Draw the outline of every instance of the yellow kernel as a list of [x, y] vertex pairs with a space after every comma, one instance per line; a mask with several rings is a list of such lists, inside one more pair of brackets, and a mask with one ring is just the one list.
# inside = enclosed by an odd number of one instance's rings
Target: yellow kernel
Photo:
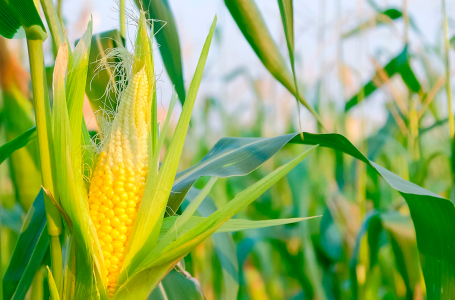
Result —
[[104, 258], [108, 258], [108, 259], [112, 256], [111, 253], [104, 251], [102, 251], [103, 255]]
[[112, 210], [108, 210], [105, 214], [105, 216], [106, 218], [111, 219], [115, 217], [114, 211]]
[[[122, 186], [115, 186], [114, 188], [114, 192], [118, 195], [122, 194], [123, 192], [124, 194], [124, 187]], [[115, 182], [118, 183], [120, 182]]]
[[107, 202], [103, 203], [105, 207], [106, 205], [106, 207], [111, 209], [115, 206], [114, 205], [112, 201], [105, 201]]
[[110, 283], [113, 282], [111, 283], [117, 282], [118, 278], [118, 273], [114, 273], [116, 274], [112, 274], [108, 276], [108, 279]]
[[106, 259], [105, 257], [105, 268], [108, 269], [111, 265], [110, 259]]
[[101, 240], [99, 240], [100, 246], [101, 247], [103, 247], [105, 244], [105, 242]]
[[110, 223], [110, 219], [106, 218], [105, 218], [101, 220], [100, 219], [100, 224], [103, 226], [109, 226], [111, 222]]
[[113, 185], [113, 180], [110, 178], [105, 178], [103, 181], [103, 186], [109, 187]]
[[102, 250], [103, 250], [110, 253], [114, 251], [113, 245], [111, 244], [106, 244], [106, 246], [105, 244], [103, 248], [102, 246]]
[[107, 155], [106, 151], [102, 151], [100, 154], [101, 159], [102, 158], [105, 158]]
[[108, 200], [105, 195], [101, 195], [99, 198], [99, 200], [103, 203], [105, 203], [107, 200], [108, 202]]
[[[123, 253], [125, 250], [125, 246], [124, 248], [123, 244], [122, 242], [122, 247], [116, 248], [114, 249], [114, 253], [119, 252]], [[114, 243], [116, 242], [115, 240]], [[120, 243], [119, 241], [118, 243]]]
[[120, 214], [119, 218], [121, 221], [126, 222], [129, 220], [129, 216], [125, 213], [121, 215]]
[[124, 201], [128, 200], [128, 193], [124, 192], [120, 194], [119, 193], [119, 198]]
[[101, 239], [106, 243], [112, 243], [113, 240], [111, 236], [107, 234], [105, 234], [105, 236]]
[[102, 193], [105, 193], [108, 187], [103, 184], [103, 185], [100, 189]]
[[118, 232], [123, 233], [121, 234], [125, 234], [127, 231], [127, 226], [121, 226], [117, 228]]
[[110, 258], [112, 266], [110, 267], [116, 267], [114, 271], [114, 268], [113, 268], [112, 272], [110, 269], [109, 272], [115, 273], [119, 268], [118, 269], [119, 259], [117, 257], [113, 256], [110, 257]]
[[98, 230], [99, 230], [99, 229], [101, 225], [98, 223], [94, 223], [95, 229]]
[[123, 243], [119, 241], [114, 241], [112, 244], [112, 245], [114, 248], [115, 249], [119, 249], [124, 247], [124, 243]]
[[97, 218], [99, 219], [97, 220], [102, 220], [106, 218], [105, 214], [103, 213], [98, 213]]
[[115, 195], [114, 195], [111, 200], [114, 205], [120, 201], [120, 200], [119, 196]]
[[120, 236], [120, 232], [116, 229], [113, 229], [110, 233], [111, 237], [115, 240], [116, 239]]
[[100, 231], [101, 231], [107, 234], [108, 233], [109, 233], [113, 230], [111, 226], [107, 225], [106, 227], [106, 225], [102, 225], [100, 229]]
[[133, 208], [137, 207], [136, 206], [136, 201], [132, 200], [131, 200], [127, 202], [127, 206]]
[[124, 257], [124, 253], [122, 252], [116, 252], [112, 255], [117, 258], [121, 261], [123, 261]]
[[133, 183], [135, 183], [136, 182], [136, 178], [133, 176], [129, 176], [128, 178], [128, 182]]
[[128, 225], [132, 225], [134, 221], [130, 218], [127, 218], [129, 219], [125, 221], [125, 225], [130, 226]]
[[125, 214], [125, 210], [124, 208], [116, 207], [115, 206], [114, 211], [114, 212], [116, 216], [120, 216], [124, 214]]
[[134, 187], [135, 189], [135, 185], [132, 183], [128, 182], [125, 186], [125, 189], [129, 191], [133, 189]]
[[94, 178], [94, 184], [99, 187], [100, 187], [104, 184], [103, 183], [102, 177], [98, 177]]
[[118, 241], [122, 242], [126, 242], [126, 235], [122, 234], [123, 235], [119, 235], [116, 239]]
[[101, 197], [101, 191], [98, 189], [94, 190], [94, 191], [91, 196], [98, 198], [100, 195]]
[[114, 196], [114, 192], [112, 188], [110, 187], [106, 187], [105, 196], [106, 198], [110, 199]]
[[120, 202], [116, 204], [116, 206], [122, 208], [126, 209], [128, 205], [127, 206], [127, 202], [123, 201], [120, 201]]
[[132, 215], [136, 213], [136, 209], [133, 207], [127, 207], [125, 210], [126, 214], [130, 215], [130, 217], [131, 219], [131, 215]]
[[104, 239], [102, 238], [107, 234], [105, 232], [99, 231], [98, 231], [97, 235], [98, 233], [98, 238], [100, 239]]
[[102, 205], [100, 205], [99, 207], [99, 211], [100, 213], [104, 213], [109, 210], [108, 209], [106, 206]]
[[94, 211], [98, 211], [99, 207], [99, 205], [97, 204], [90, 204], [90, 209]]
[[110, 220], [112, 226], [115, 227], [121, 226], [122, 223], [121, 222], [118, 217], [115, 217]]

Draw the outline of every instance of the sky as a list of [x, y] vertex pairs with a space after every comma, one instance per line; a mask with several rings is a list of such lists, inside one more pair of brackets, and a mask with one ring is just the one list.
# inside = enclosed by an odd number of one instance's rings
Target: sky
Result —
[[[374, 29], [357, 37], [340, 40], [340, 33], [346, 32], [374, 15], [374, 11], [367, 1], [355, 0], [320, 0], [316, 1], [294, 1], [296, 65], [299, 80], [305, 87], [304, 93], [310, 104], [318, 100], [322, 105], [334, 102], [337, 109], [342, 109], [345, 100], [355, 93], [360, 83], [370, 78], [374, 72], [373, 57], [382, 65], [402, 50], [404, 35], [404, 24], [400, 20], [392, 27]], [[282, 134], [287, 129], [284, 120], [290, 113], [295, 115], [294, 121], [297, 125], [297, 113], [295, 99], [268, 73], [244, 38], [221, 0], [169, 0], [176, 21], [181, 45], [185, 84], [188, 88], [204, 42], [214, 16], [218, 16], [217, 31], [209, 55], [195, 110], [196, 115], [204, 97], [214, 97], [220, 100], [225, 111], [238, 115], [239, 123], [247, 125], [254, 121], [255, 95], [251, 86], [251, 79], [257, 84], [266, 109], [266, 117], [271, 119], [266, 135]], [[108, 0], [63, 0], [63, 13], [69, 40], [73, 41], [81, 36], [91, 15], [94, 23], [93, 32], [97, 33], [117, 28], [119, 23], [118, 11], [116, 1]], [[411, 30], [409, 36], [412, 52], [419, 53], [424, 52], [423, 43], [437, 47], [442, 46], [441, 25], [441, 0], [406, 0], [410, 15], [421, 34]], [[288, 58], [286, 45], [278, 7], [276, 0], [256, 0], [271, 33], [283, 55]], [[368, 130], [375, 130], [385, 121], [386, 113], [384, 106], [386, 99], [383, 94], [377, 93], [364, 105], [352, 111], [352, 118], [368, 117]], [[159, 51], [155, 50], [157, 73], [161, 73], [158, 95], [163, 107], [167, 107], [172, 91], [172, 86], [159, 57]], [[300, 116], [306, 131], [315, 131], [315, 122], [303, 108]], [[383, 8], [401, 7], [404, 1], [377, 1]], [[448, 16], [455, 15], [455, 0], [447, 1]], [[136, 27], [129, 24], [127, 36], [130, 40], [134, 39]], [[437, 73], [443, 74], [443, 65], [437, 60], [432, 63]], [[340, 85], [340, 71], [348, 82], [344, 87]], [[244, 73], [229, 80], [225, 78], [240, 70]], [[455, 33], [455, 19], [450, 24], [450, 34]], [[128, 8], [134, 10], [134, 3], [126, 0]], [[423, 72], [422, 66], [415, 64], [417, 72]], [[342, 53], [342, 65], [339, 58], [340, 48]], [[215, 119], [214, 126], [219, 126]]]

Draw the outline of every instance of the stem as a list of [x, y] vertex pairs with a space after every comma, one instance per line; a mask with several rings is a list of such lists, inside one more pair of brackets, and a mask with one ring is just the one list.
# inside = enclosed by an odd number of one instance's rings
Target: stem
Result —
[[119, 4], [120, 20], [120, 32], [122, 37], [125, 38], [126, 34], [126, 30], [125, 13], [125, 0], [120, 0]]
[[450, 137], [453, 138], [455, 130], [455, 124], [453, 112], [452, 107], [452, 95], [450, 79], [450, 64], [449, 55], [450, 43], [448, 33], [448, 24], [446, 12], [445, 0], [442, 1], [443, 19], [444, 40], [445, 46], [444, 44], [445, 54], [445, 60], [446, 82], [446, 88], [448, 107], [448, 111], [449, 127]]
[[[43, 11], [51, 33], [53, 39], [53, 43], [57, 52], [61, 44], [65, 43], [65, 38], [62, 27], [60, 22], [60, 18], [56, 10], [52, 0], [40, 0]], [[59, 3], [60, 5], [60, 0]]]
[[[30, 67], [33, 92], [33, 98], [40, 156], [42, 179], [43, 186], [54, 195], [55, 193], [53, 184], [49, 138], [51, 132], [50, 119], [50, 107], [47, 92], [47, 87], [43, 55], [43, 40], [32, 40], [27, 37], [27, 43], [29, 54]], [[61, 292], [63, 283], [62, 270], [62, 253], [59, 238], [62, 231], [62, 225], [61, 216], [58, 210], [46, 194], [44, 195], [48, 232], [51, 237], [51, 249], [52, 271], [55, 277], [57, 287]]]

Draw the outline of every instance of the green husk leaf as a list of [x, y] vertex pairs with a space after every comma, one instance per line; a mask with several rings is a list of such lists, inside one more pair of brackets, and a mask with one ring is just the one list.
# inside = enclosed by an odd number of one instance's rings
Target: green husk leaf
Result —
[[51, 271], [47, 265], [46, 267], [48, 275], [48, 282], [50, 295], [50, 299], [53, 300], [60, 300], [60, 298], [58, 290], [55, 282]]
[[188, 129], [192, 111], [196, 98], [206, 60], [216, 23], [216, 16], [204, 45], [186, 100], [171, 143], [169, 147], [157, 177], [149, 176], [146, 183], [144, 195], [133, 229], [130, 239], [130, 250], [124, 261], [123, 270], [119, 278], [119, 284], [122, 284], [126, 278], [126, 274], [131, 274], [134, 270], [148, 253], [148, 249], [155, 246], [158, 239], [159, 233], [167, 202], [177, 170], [178, 165], [183, 148], [185, 137]]
[[54, 78], [53, 82], [54, 96], [53, 125], [56, 174], [59, 179], [57, 182], [59, 191], [61, 198], [61, 205], [71, 220], [73, 225], [72, 239], [76, 249], [74, 252], [76, 258], [75, 263], [75, 281], [72, 286], [64, 287], [74, 291], [74, 297], [78, 299], [95, 297], [96, 294], [102, 299], [106, 299], [106, 294], [104, 283], [99, 280], [101, 272], [101, 278], [105, 278], [105, 270], [103, 266], [104, 262], [102, 258], [96, 232], [88, 212], [88, 208], [86, 202], [87, 194], [81, 174], [81, 167], [75, 165], [72, 156], [74, 149], [72, 141], [65, 90], [65, 78], [68, 60], [68, 49], [66, 44], [62, 44], [59, 50], [54, 70]]

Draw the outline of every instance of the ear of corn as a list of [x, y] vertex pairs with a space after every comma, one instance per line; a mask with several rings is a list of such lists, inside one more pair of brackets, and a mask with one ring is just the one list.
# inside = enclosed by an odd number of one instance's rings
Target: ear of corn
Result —
[[126, 247], [136, 216], [144, 190], [145, 180], [148, 174], [147, 151], [147, 140], [149, 131], [148, 114], [150, 110], [149, 93], [147, 76], [144, 68], [134, 75], [121, 99], [119, 109], [107, 141], [97, 160], [90, 186], [89, 197], [90, 216], [96, 229], [102, 250], [107, 276], [107, 286], [111, 297], [115, 290], [119, 273], [126, 254]]

